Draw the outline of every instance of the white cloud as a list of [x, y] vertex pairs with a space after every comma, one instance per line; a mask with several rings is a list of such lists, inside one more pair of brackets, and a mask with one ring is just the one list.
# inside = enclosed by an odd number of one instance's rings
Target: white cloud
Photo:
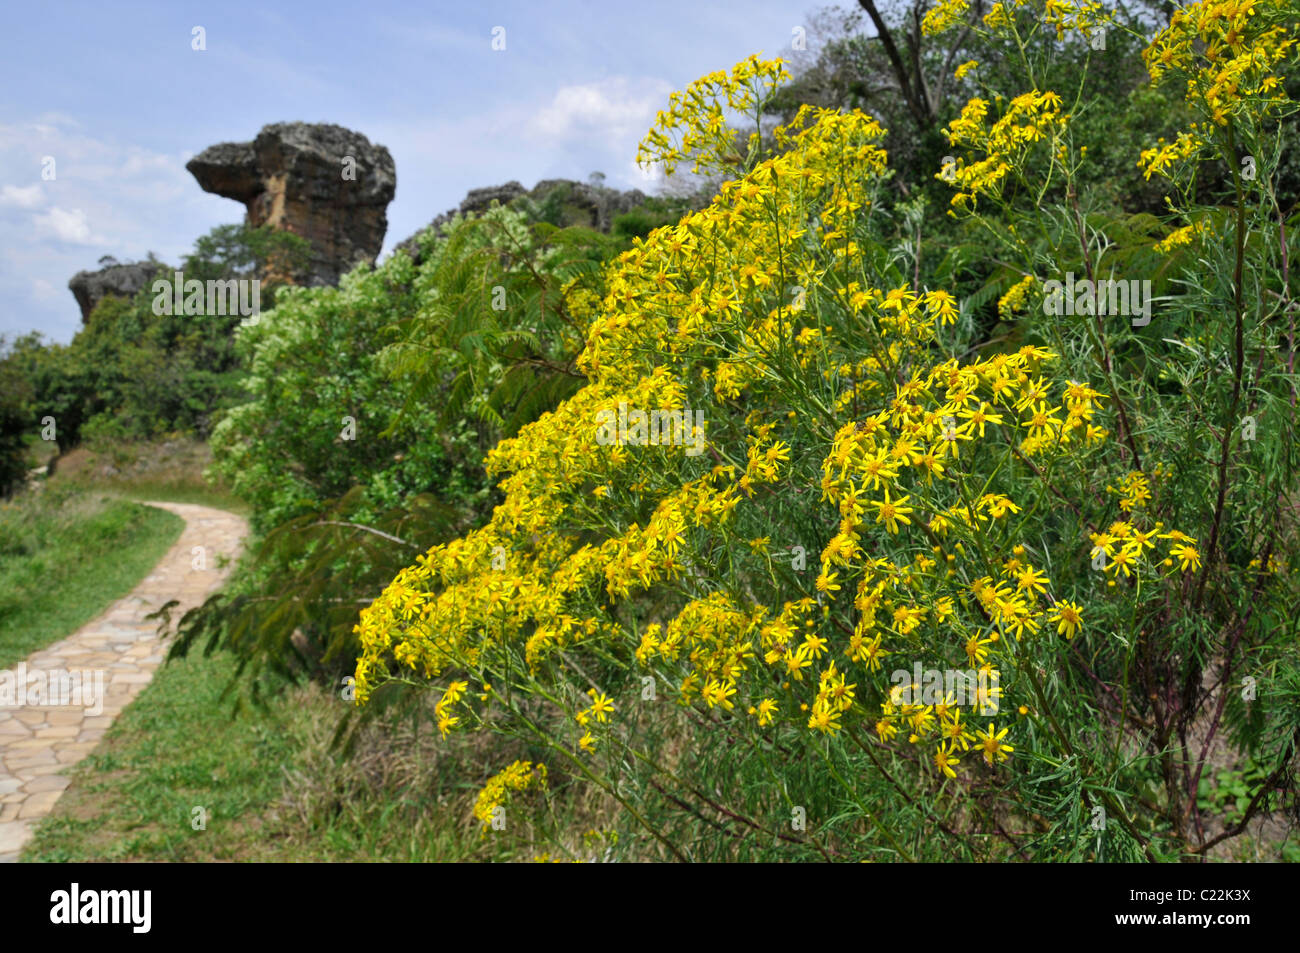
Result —
[[93, 236], [86, 214], [82, 209], [74, 209], [70, 211], [54, 206], [46, 213], [35, 215], [33, 219], [38, 228], [52, 234], [59, 240], [70, 243], [88, 245], [103, 244], [102, 240]]
[[[80, 270], [97, 268], [96, 260], [107, 251], [122, 261], [139, 260], [153, 250], [165, 260], [177, 261], [199, 235], [216, 224], [240, 217], [237, 205], [202, 192], [186, 170], [181, 152], [162, 152], [122, 139], [113, 133], [56, 113], [0, 123], [0, 184], [0, 210], [0, 334], [11, 336], [36, 328], [57, 340], [67, 341], [81, 325], [79, 309], [67, 288], [67, 280]], [[42, 182], [39, 156], [56, 156], [58, 178]]]
[[0, 192], [0, 205], [7, 206], [12, 206], [25, 209], [34, 209], [42, 204], [42, 190], [40, 185], [35, 184], [25, 187], [18, 187], [6, 184]]
[[140, 152], [133, 152], [121, 167], [121, 173], [125, 176], [131, 176], [143, 173], [152, 173], [157, 171], [170, 172], [174, 171], [174, 161], [170, 156], [159, 154], [152, 154]]
[[656, 175], [644, 176], [635, 165], [636, 146], [652, 123], [656, 111], [665, 107], [672, 85], [661, 78], [616, 76], [602, 81], [538, 89], [533, 97], [507, 97], [489, 109], [396, 122], [373, 121], [365, 128], [372, 141], [385, 143], [396, 160], [400, 185], [398, 200], [390, 206], [385, 251], [427, 224], [436, 214], [456, 206], [470, 189], [517, 180], [527, 189], [543, 178], [585, 179], [593, 169], [608, 172], [607, 185], [617, 188], [638, 188], [650, 193], [658, 183]]
[[638, 165], [634, 157], [627, 159], [620, 170], [616, 169], [613, 184], [620, 184], [624, 187], [635, 188], [647, 193], [653, 194], [664, 186], [665, 182], [661, 167], [653, 165], [644, 168]]
[[41, 114], [36, 121], [44, 126], [55, 127], [59, 126], [80, 127], [81, 123], [75, 118], [65, 113], [54, 111], [48, 111]]
[[597, 131], [619, 140], [630, 134], [644, 133], [658, 110], [664, 107], [673, 86], [663, 80], [630, 78], [619, 76], [593, 83], [561, 87], [555, 94], [550, 104], [538, 112], [533, 123], [534, 130], [545, 139], [564, 139]]

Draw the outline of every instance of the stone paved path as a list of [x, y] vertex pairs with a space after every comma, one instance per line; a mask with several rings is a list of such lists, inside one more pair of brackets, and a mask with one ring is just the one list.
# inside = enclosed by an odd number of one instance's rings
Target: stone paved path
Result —
[[165, 643], [157, 634], [158, 623], [144, 618], [170, 599], [180, 600], [171, 615], [173, 621], [220, 586], [230, 569], [218, 567], [218, 556], [235, 557], [248, 527], [243, 519], [224, 511], [192, 504], [150, 502], [185, 519], [186, 525], [175, 545], [133, 591], [69, 637], [33, 654], [25, 662], [28, 686], [34, 686], [33, 673], [96, 673], [84, 679], [88, 688], [103, 684], [99, 702], [87, 692], [73, 704], [53, 704], [67, 699], [45, 697], [34, 699], [41, 704], [0, 705], [0, 862], [15, 861], [38, 821], [48, 814], [70, 781], [64, 772], [94, 750], [110, 724], [150, 680], [164, 657]]

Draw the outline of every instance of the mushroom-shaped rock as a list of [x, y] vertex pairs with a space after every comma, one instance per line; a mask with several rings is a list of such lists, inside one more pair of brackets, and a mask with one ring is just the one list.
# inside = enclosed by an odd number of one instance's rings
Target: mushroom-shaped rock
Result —
[[363, 135], [337, 125], [294, 122], [266, 125], [252, 142], [217, 144], [197, 155], [186, 165], [204, 190], [240, 201], [247, 207], [246, 223], [288, 230], [306, 239], [311, 245], [310, 260], [303, 273], [292, 276], [300, 283], [310, 285], [336, 284], [340, 276], [360, 262], [373, 263], [382, 246], [387, 226], [386, 210], [396, 191], [395, 163], [386, 147], [372, 143]]

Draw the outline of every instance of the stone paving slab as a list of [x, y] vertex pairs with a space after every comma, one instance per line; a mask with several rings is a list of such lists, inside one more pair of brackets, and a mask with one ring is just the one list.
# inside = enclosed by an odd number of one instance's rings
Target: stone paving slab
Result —
[[[157, 634], [157, 622], [143, 618], [170, 600], [179, 600], [170, 617], [174, 620], [201, 602], [223, 583], [231, 567], [218, 568], [221, 555], [233, 561], [247, 532], [246, 520], [224, 511], [194, 504], [149, 502], [184, 519], [186, 525], [177, 541], [145, 579], [98, 617], [68, 637], [35, 653], [11, 670], [15, 681], [25, 671], [29, 687], [43, 674], [52, 694], [56, 675], [71, 674], [69, 697], [40, 697], [14, 707], [0, 707], [0, 862], [15, 862], [37, 823], [50, 812], [69, 781], [64, 773], [92, 751], [113, 720], [145, 687], [164, 658], [165, 639]], [[78, 682], [86, 686], [78, 694]]]

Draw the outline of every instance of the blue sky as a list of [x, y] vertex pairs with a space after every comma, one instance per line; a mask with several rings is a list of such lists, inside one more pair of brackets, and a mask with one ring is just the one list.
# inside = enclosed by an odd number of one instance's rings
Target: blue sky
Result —
[[[151, 251], [175, 264], [211, 226], [243, 219], [243, 205], [203, 192], [183, 166], [192, 155], [217, 142], [252, 139], [264, 124], [281, 121], [333, 122], [357, 130], [392, 151], [399, 176], [384, 252], [461, 200], [468, 188], [553, 177], [581, 179], [601, 170], [612, 187], [654, 189], [634, 164], [635, 146], [671, 90], [756, 52], [789, 56], [792, 32], [823, 2], [783, 0], [632, 2], [523, 2], [99, 3], [10, 4], [0, 42], [5, 77], [0, 98], [0, 334], [10, 337], [34, 329], [57, 341], [68, 341], [81, 323], [67, 280], [106, 254], [132, 261]], [[206, 51], [190, 48], [195, 25], [206, 30]], [[506, 50], [490, 48], [495, 26], [505, 27]], [[40, 176], [45, 156], [55, 158], [55, 179]]]

